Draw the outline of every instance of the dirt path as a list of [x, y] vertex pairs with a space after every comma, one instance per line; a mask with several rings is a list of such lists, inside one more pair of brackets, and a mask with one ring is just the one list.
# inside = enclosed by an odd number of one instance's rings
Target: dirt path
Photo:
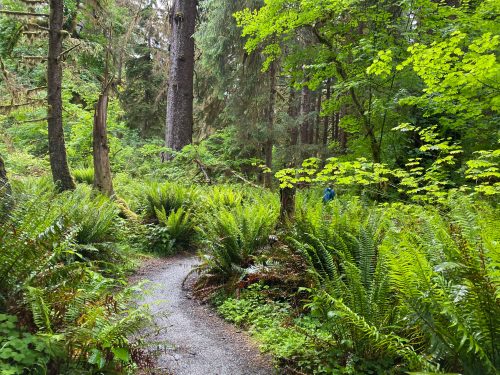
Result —
[[191, 269], [198, 261], [196, 257], [190, 256], [178, 256], [164, 260], [156, 260], [146, 263], [133, 279], [138, 280], [147, 279], [153, 282], [148, 286], [152, 293], [144, 296], [144, 302], [150, 305], [156, 322], [160, 327], [165, 328], [159, 335], [158, 339], [168, 341], [173, 347], [161, 353], [158, 359], [155, 374], [196, 375], [266, 375], [275, 373], [268, 358], [262, 356], [246, 334], [238, 330], [233, 326], [219, 318], [211, 308], [201, 304], [190, 296], [188, 291], [182, 289], [182, 282]]

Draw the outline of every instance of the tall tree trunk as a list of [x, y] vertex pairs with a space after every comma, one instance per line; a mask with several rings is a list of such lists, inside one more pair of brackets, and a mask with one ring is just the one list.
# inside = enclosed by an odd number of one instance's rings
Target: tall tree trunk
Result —
[[287, 112], [289, 119], [290, 123], [289, 130], [289, 136], [291, 159], [291, 166], [296, 166], [297, 161], [299, 157], [298, 148], [299, 130], [298, 117], [300, 113], [300, 97], [297, 97], [297, 91], [292, 87], [290, 87], [290, 92], [289, 97], [288, 108]]
[[319, 146], [320, 134], [320, 130], [321, 118], [320, 113], [321, 115], [322, 97], [322, 87], [320, 86], [318, 93], [317, 103], [316, 110], [317, 112], [316, 117], [315, 136], [314, 143]]
[[296, 91], [292, 88], [290, 88], [290, 93], [288, 107], [288, 115], [290, 119], [293, 123], [289, 130], [290, 138], [290, 145], [295, 147], [298, 143], [298, 139], [299, 131], [297, 124], [297, 118], [300, 112], [299, 103], [296, 96]]
[[303, 86], [301, 93], [301, 99], [300, 114], [302, 118], [302, 122], [300, 128], [300, 138], [301, 144], [308, 144], [309, 142], [310, 115], [311, 110], [310, 106], [311, 90], [307, 86]]
[[[331, 116], [326, 116], [324, 117], [323, 126], [323, 137], [322, 142], [324, 146], [327, 146], [328, 142], [328, 132], [329, 124]], [[326, 99], [327, 103], [330, 99], [331, 95], [331, 79], [328, 79], [326, 85]]]
[[108, 88], [105, 87], [98, 100], [95, 110], [93, 128], [93, 148], [94, 170], [94, 187], [107, 196], [111, 196], [114, 194], [109, 157], [109, 147], [107, 137], [107, 120], [108, 98]]
[[62, 66], [61, 59], [63, 35], [62, 33], [63, 15], [63, 0], [50, 0], [49, 33], [48, 63], [47, 68], [48, 134], [49, 154], [52, 174], [54, 182], [60, 190], [70, 190], [75, 188], [69, 169], [66, 152], [62, 119], [62, 101], [61, 97], [62, 75]]
[[[270, 83], [269, 102], [267, 110], [267, 139], [265, 145], [265, 162], [267, 168], [272, 169], [273, 136], [274, 118], [274, 109], [276, 93], [276, 69], [275, 62], [272, 62], [270, 66], [269, 77], [270, 75]], [[267, 188], [271, 188], [272, 184], [272, 173], [265, 173], [264, 183]]]
[[185, 146], [192, 142], [193, 124], [193, 87], [194, 65], [194, 41], [193, 36], [195, 29], [196, 8], [197, 0], [174, 0], [171, 8], [170, 19], [172, 31], [170, 50], [170, 67], [168, 83], [166, 124], [166, 146], [176, 151], [180, 150]]
[[308, 130], [308, 141], [307, 143], [311, 145], [314, 144], [314, 135], [315, 117], [314, 117], [312, 112], [316, 112], [316, 97], [317, 92], [315, 91], [310, 91], [311, 94], [308, 99], [309, 99], [308, 107], [309, 111]]

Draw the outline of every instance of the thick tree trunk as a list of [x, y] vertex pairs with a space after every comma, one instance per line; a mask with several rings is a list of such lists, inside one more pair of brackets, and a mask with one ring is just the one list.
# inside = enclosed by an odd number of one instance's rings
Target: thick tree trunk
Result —
[[193, 124], [193, 87], [194, 65], [194, 41], [193, 36], [195, 29], [196, 8], [197, 0], [174, 0], [171, 8], [170, 19], [172, 31], [170, 50], [170, 67], [168, 83], [166, 124], [166, 147], [178, 151], [192, 142]]
[[61, 59], [63, 35], [62, 36], [63, 12], [63, 0], [50, 0], [49, 33], [48, 63], [47, 70], [48, 132], [49, 154], [53, 180], [60, 190], [70, 190], [76, 188], [70, 173], [67, 161], [62, 120], [62, 101], [61, 97], [62, 75], [62, 68]]
[[93, 148], [94, 170], [94, 187], [107, 196], [111, 196], [114, 194], [109, 157], [109, 147], [107, 137], [107, 120], [108, 98], [107, 87], [100, 96], [95, 109], [93, 128]]
[[[264, 148], [266, 168], [272, 169], [273, 136], [274, 118], [274, 109], [276, 93], [276, 71], [275, 62], [271, 63], [269, 74], [270, 78], [270, 85], [269, 102], [267, 110], [267, 139]], [[271, 188], [272, 184], [272, 173], [265, 173], [264, 182], [266, 188]]]

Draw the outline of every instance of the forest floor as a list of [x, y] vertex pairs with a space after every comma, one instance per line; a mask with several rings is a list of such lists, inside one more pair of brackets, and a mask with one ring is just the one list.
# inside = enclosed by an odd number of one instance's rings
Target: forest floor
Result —
[[194, 256], [179, 255], [171, 258], [146, 260], [133, 277], [133, 281], [150, 280], [146, 288], [150, 292], [142, 297], [141, 302], [149, 304], [158, 330], [154, 334], [153, 340], [163, 341], [169, 344], [166, 350], [162, 350], [158, 353], [153, 374], [194, 375], [265, 375], [276, 373], [269, 358], [261, 354], [256, 345], [247, 334], [221, 319], [211, 307], [198, 301], [191, 295], [189, 286], [195, 277], [194, 272], [183, 288], [183, 281], [199, 260]]

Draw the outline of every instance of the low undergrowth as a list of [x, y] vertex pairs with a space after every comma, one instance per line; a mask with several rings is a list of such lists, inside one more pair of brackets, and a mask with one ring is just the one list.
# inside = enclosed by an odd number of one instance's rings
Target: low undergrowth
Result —
[[[498, 267], [500, 256], [497, 209], [479, 200], [456, 195], [450, 196], [447, 204], [436, 207], [397, 203], [379, 205], [353, 197], [344, 197], [326, 205], [314, 203], [302, 196], [294, 225], [277, 232], [275, 238], [267, 244], [260, 243], [255, 247], [242, 241], [245, 237], [235, 230], [219, 237], [225, 240], [216, 244], [218, 251], [206, 250], [199, 291], [210, 294], [223, 317], [247, 328], [260, 341], [263, 350], [271, 352], [280, 364], [291, 372], [323, 374], [436, 373], [495, 374], [499, 366], [498, 341], [500, 335], [498, 292], [499, 288]], [[250, 254], [245, 257], [227, 257], [235, 248], [235, 242], [244, 247], [236, 254]], [[233, 217], [241, 226], [245, 220]]]
[[0, 227], [0, 351], [0, 369], [2, 374], [51, 373], [63, 374], [96, 373], [132, 373], [144, 356], [140, 342], [130, 338], [151, 320], [147, 308], [135, 308], [133, 302], [140, 286], [127, 286], [125, 275], [132, 266], [129, 260], [132, 246], [126, 240], [132, 224], [119, 217], [119, 210], [114, 202], [91, 191], [90, 187], [81, 184], [75, 191], [58, 194], [51, 183], [44, 179], [23, 179], [13, 183], [13, 204]]

